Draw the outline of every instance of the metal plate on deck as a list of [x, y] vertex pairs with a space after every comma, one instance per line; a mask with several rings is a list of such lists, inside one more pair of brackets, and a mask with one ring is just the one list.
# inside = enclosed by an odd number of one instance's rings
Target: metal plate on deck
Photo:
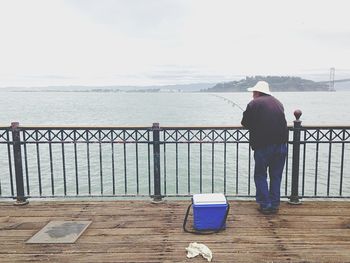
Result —
[[91, 223], [93, 221], [51, 221], [43, 228], [25, 243], [75, 243], [75, 242]]

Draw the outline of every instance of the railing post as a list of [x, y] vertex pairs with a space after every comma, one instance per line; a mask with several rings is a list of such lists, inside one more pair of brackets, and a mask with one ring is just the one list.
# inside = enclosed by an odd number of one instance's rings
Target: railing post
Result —
[[294, 120], [293, 137], [293, 145], [292, 166], [292, 178], [291, 191], [291, 195], [289, 198], [289, 203], [292, 204], [301, 204], [300, 198], [298, 193], [299, 183], [299, 175], [300, 153], [300, 134], [301, 124], [300, 117], [303, 113], [299, 110], [295, 110], [294, 115], [296, 119]]
[[12, 136], [13, 144], [14, 162], [15, 170], [17, 195], [15, 205], [23, 205], [28, 204], [28, 199], [27, 201], [24, 192], [24, 186], [23, 173], [22, 164], [21, 147], [20, 134], [19, 123], [17, 122], [12, 122], [11, 124]]
[[159, 123], [153, 123], [152, 127], [153, 135], [153, 152], [154, 172], [154, 189], [153, 202], [160, 202], [162, 201], [161, 190], [160, 167], [160, 128]]

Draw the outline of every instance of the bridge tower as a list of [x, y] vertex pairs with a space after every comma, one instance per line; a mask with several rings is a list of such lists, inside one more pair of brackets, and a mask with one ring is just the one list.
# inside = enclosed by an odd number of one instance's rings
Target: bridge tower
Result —
[[333, 66], [331, 69], [330, 67], [330, 72], [329, 87], [329, 91], [335, 91], [334, 83], [335, 69]]

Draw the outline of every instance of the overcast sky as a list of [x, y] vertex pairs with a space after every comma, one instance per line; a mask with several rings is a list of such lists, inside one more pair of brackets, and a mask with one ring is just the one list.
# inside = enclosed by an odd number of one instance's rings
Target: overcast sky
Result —
[[321, 74], [327, 78], [330, 67], [336, 67], [336, 76], [350, 76], [350, 25], [349, 2], [337, 0], [240, 0], [65, 0], [0, 0], [0, 86], [93, 85], [146, 85], [228, 81], [240, 76], [253, 75], [290, 75]]

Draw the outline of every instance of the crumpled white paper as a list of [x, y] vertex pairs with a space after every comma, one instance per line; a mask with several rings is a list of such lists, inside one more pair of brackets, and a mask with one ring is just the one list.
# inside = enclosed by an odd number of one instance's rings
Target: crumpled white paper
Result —
[[206, 245], [194, 242], [192, 244], [191, 242], [187, 248], [186, 247], [187, 253], [187, 257], [190, 258], [197, 257], [195, 256], [201, 255], [210, 262], [211, 262], [212, 258], [212, 253], [211, 251]]

